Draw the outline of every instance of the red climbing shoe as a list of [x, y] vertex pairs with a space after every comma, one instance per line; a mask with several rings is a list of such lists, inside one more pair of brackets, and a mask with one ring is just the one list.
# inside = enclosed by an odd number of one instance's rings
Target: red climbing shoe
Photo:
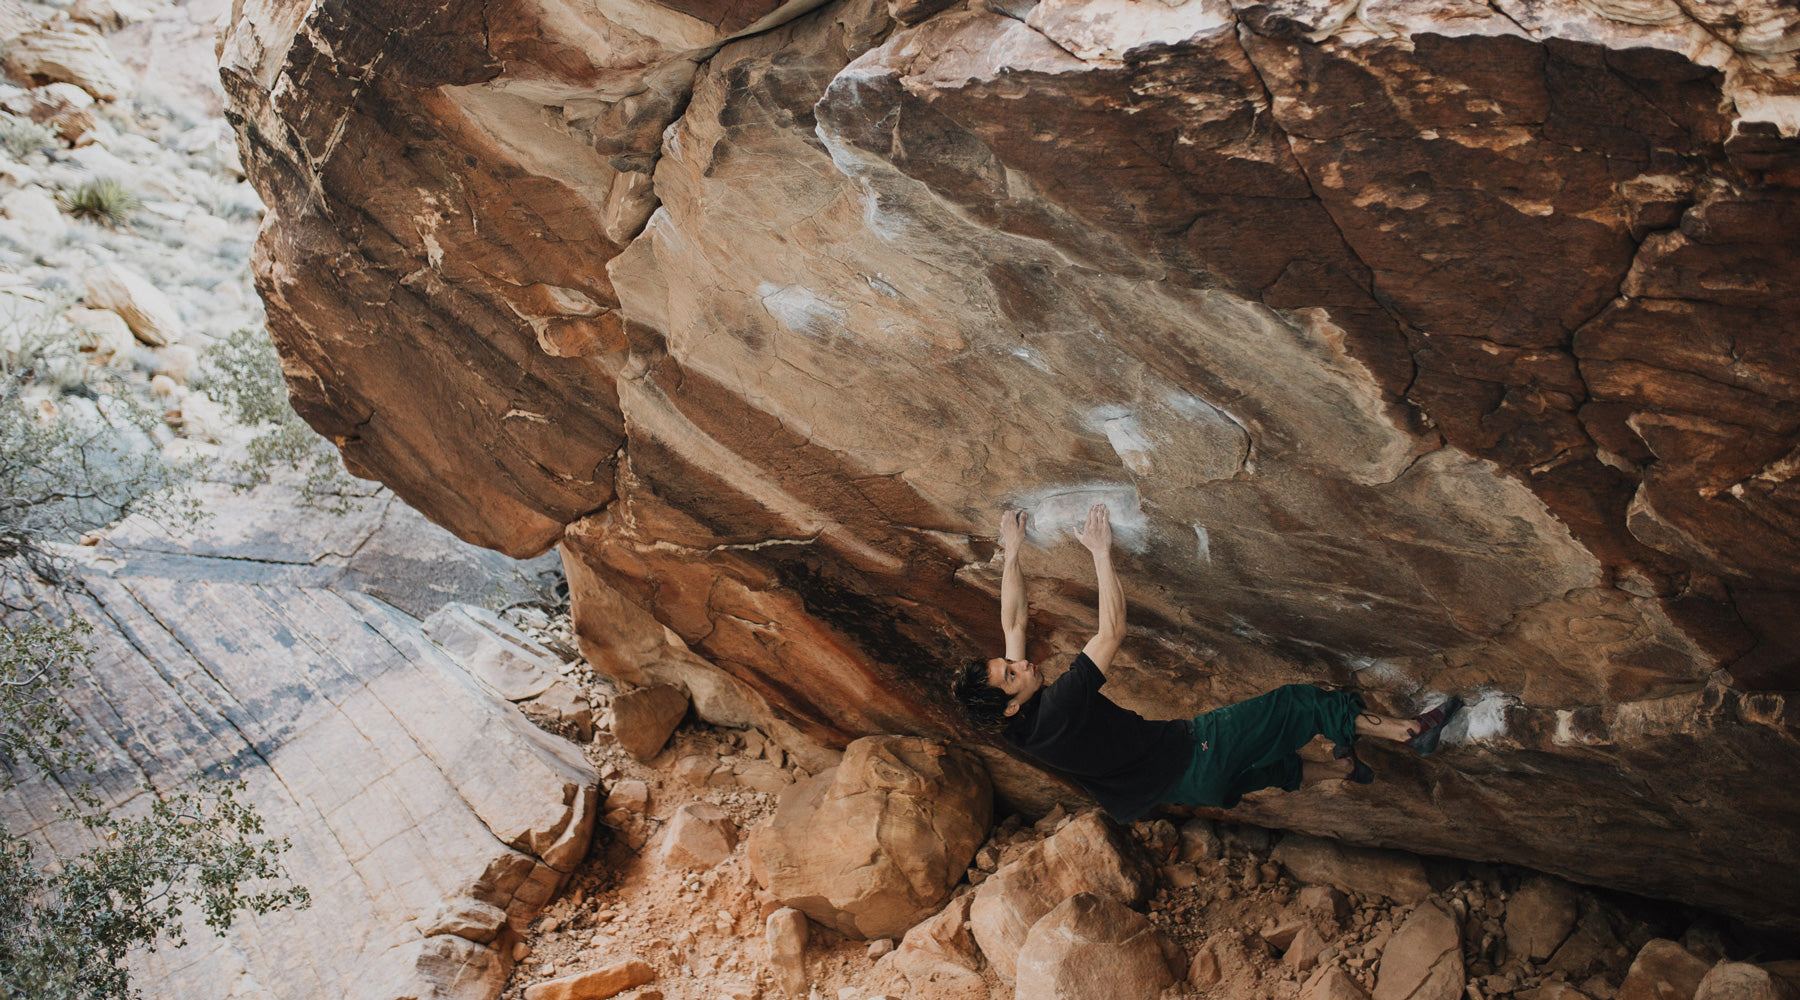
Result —
[[1430, 756], [1436, 750], [1444, 728], [1450, 720], [1464, 706], [1460, 698], [1453, 696], [1431, 710], [1416, 717], [1415, 721], [1419, 726], [1418, 732], [1404, 742], [1415, 750], [1422, 757]]

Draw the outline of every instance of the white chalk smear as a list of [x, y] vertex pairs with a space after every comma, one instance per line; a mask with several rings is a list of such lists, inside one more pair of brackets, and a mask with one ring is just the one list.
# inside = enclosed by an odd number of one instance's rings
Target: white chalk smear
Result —
[[1075, 539], [1075, 529], [1085, 523], [1090, 508], [1097, 503], [1107, 504], [1115, 544], [1122, 549], [1137, 553], [1145, 551], [1148, 540], [1148, 519], [1141, 507], [1137, 491], [1133, 486], [1111, 483], [1090, 483], [1050, 488], [1016, 498], [1013, 504], [1029, 513], [1027, 537], [1034, 544], [1047, 547], [1065, 537]]
[[1345, 664], [1358, 675], [1358, 682], [1362, 685], [1400, 693], [1409, 693], [1417, 690], [1418, 684], [1406, 670], [1393, 662], [1381, 658], [1365, 656], [1352, 656], [1345, 659]]
[[1195, 533], [1197, 541], [1197, 557], [1200, 564], [1210, 566], [1211, 562], [1209, 534], [1202, 525], [1195, 524], [1191, 526]]
[[841, 307], [798, 285], [778, 286], [765, 282], [758, 286], [758, 295], [765, 309], [775, 318], [793, 331], [817, 337], [824, 337], [839, 333], [844, 329], [846, 314]]
[[1503, 737], [1507, 733], [1506, 714], [1511, 707], [1521, 704], [1517, 697], [1494, 691], [1482, 691], [1476, 697], [1472, 704], [1467, 705], [1446, 730], [1445, 739], [1457, 743], [1476, 742]]
[[1115, 452], [1130, 471], [1137, 475], [1148, 476], [1154, 473], [1154, 465], [1151, 458], [1154, 447], [1146, 437], [1138, 420], [1134, 415], [1126, 415], [1108, 420], [1103, 424], [1104, 431]]

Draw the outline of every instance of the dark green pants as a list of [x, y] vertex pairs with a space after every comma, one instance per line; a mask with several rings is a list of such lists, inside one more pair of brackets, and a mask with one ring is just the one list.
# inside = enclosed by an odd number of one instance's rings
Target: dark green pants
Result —
[[1169, 804], [1231, 808], [1248, 792], [1271, 787], [1294, 791], [1301, 784], [1301, 761], [1295, 752], [1320, 734], [1346, 747], [1354, 740], [1354, 722], [1364, 703], [1359, 695], [1351, 692], [1335, 692], [1308, 685], [1287, 685], [1254, 698], [1196, 716], [1190, 723], [1195, 741], [1192, 759], [1185, 774], [1162, 799]]

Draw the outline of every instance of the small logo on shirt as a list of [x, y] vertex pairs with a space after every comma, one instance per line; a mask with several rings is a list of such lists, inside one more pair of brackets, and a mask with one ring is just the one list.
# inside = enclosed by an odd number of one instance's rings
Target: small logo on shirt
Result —
[[1200, 749], [1203, 751], [1209, 751], [1209, 743], [1206, 741], [1202, 741], [1200, 744]]

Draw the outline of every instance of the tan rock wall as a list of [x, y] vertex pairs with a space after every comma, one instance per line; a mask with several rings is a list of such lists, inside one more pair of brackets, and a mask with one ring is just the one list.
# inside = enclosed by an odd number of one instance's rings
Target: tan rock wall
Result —
[[[903, 29], [868, 0], [779, 9], [620, 6], [608, 12], [513, 0], [362, 12], [289, 2], [248, 5], [224, 41], [224, 73], [249, 171], [271, 207], [256, 267], [299, 408], [352, 463], [464, 537], [520, 554], [562, 542], [587, 647], [616, 651], [600, 607], [636, 603], [695, 655], [812, 737], [840, 744], [867, 732], [958, 733], [942, 684], [951, 665], [997, 647], [993, 524], [1002, 505], [1031, 510], [1034, 656], [1073, 651], [1092, 626], [1088, 560], [1065, 536], [1075, 514], [1101, 499], [1113, 508], [1135, 634], [1109, 695], [1152, 716], [1177, 717], [1296, 680], [1353, 685], [1396, 712], [1437, 690], [1477, 701], [1459, 750], [1428, 762], [1378, 759], [1378, 794], [1249, 804], [1262, 821], [1379, 844], [1511, 861], [1793, 923], [1795, 807], [1767, 784], [1796, 770], [1792, 714], [1800, 505], [1792, 483], [1800, 421], [1795, 55], [1777, 5], [1723, 27], [1673, 6], [1648, 25], [1583, 4], [984, 2], [934, 13], [908, 5]], [[997, 777], [1004, 794], [1041, 802], [1047, 781], [1015, 769]]]

